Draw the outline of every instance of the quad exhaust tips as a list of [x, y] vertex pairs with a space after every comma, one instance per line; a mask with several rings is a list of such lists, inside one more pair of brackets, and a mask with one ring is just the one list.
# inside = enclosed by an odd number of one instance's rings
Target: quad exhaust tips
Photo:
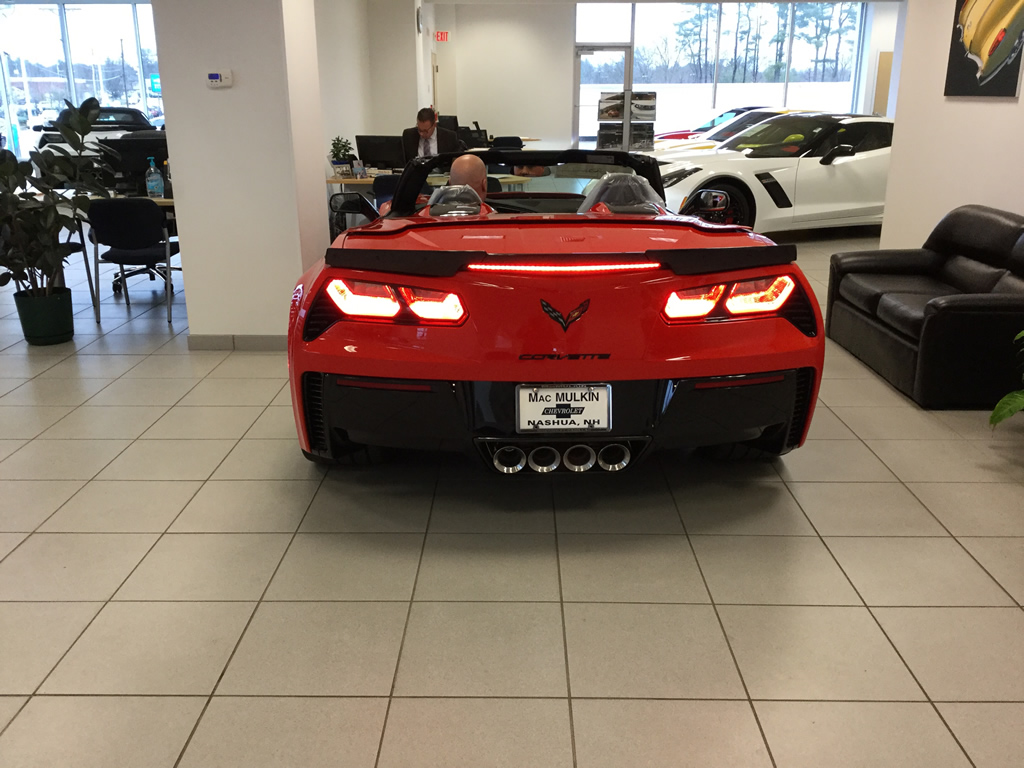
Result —
[[590, 445], [583, 443], [571, 444], [566, 448], [556, 445], [521, 445], [506, 444], [496, 448], [490, 455], [493, 465], [501, 474], [517, 474], [528, 468], [537, 474], [548, 474], [557, 470], [584, 473], [598, 466], [603, 472], [619, 472], [630, 464], [632, 457], [630, 444], [625, 442]]
[[610, 472], [614, 472], [622, 470], [629, 464], [631, 457], [630, 450], [624, 445], [615, 443], [604, 446], [597, 455], [597, 462], [601, 469]]
[[549, 446], [542, 446], [533, 449], [530, 453], [528, 459], [528, 464], [531, 469], [539, 473], [548, 473], [556, 470], [561, 462], [561, 457], [557, 450]]
[[504, 446], [495, 451], [493, 458], [493, 464], [498, 471], [504, 474], [515, 474], [521, 471], [527, 465], [527, 457], [523, 450], [515, 446]]

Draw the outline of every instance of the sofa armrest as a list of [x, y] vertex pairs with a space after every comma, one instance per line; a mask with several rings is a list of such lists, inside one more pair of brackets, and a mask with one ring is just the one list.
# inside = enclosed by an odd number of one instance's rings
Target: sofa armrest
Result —
[[1024, 294], [1010, 294], [1002, 293], [996, 294], [984, 293], [982, 294], [964, 294], [945, 296], [934, 298], [925, 305], [925, 317], [936, 314], [957, 313], [990, 313], [1004, 315], [1021, 314], [1021, 330], [1024, 330]]
[[913, 399], [926, 407], [948, 408], [952, 407], [991, 408], [1002, 395], [1020, 386], [1021, 374], [1017, 358], [1018, 345], [1012, 341], [1024, 328], [1024, 294], [962, 294], [933, 298], [925, 306], [925, 313], [918, 349], [918, 359]]
[[946, 259], [945, 255], [925, 249], [890, 249], [886, 250], [863, 251], [839, 253], [832, 255], [830, 264], [833, 274], [840, 276], [849, 273], [922, 274], [932, 274], [939, 269]]

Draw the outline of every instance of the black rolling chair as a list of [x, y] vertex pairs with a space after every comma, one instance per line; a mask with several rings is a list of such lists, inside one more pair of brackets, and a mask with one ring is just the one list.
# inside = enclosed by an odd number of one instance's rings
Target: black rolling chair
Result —
[[496, 178], [492, 176], [487, 176], [487, 193], [502, 192], [502, 186], [500, 181]]
[[[168, 324], [172, 319], [171, 297], [173, 293], [171, 257], [180, 252], [179, 243], [170, 241], [165, 214], [154, 201], [146, 198], [117, 198], [92, 201], [88, 211], [94, 245], [94, 264], [98, 282], [100, 260], [119, 265], [119, 283], [124, 294], [126, 305], [131, 306], [126, 277], [146, 273], [152, 279], [159, 276], [164, 278]], [[96, 306], [96, 320], [100, 322], [100, 310], [98, 300]], [[100, 255], [99, 245], [109, 246], [108, 250]], [[140, 267], [126, 273], [125, 266]]]
[[379, 209], [384, 202], [390, 201], [393, 197], [397, 189], [399, 180], [401, 178], [399, 174], [381, 174], [373, 178], [372, 191], [375, 204]]
[[491, 142], [491, 147], [495, 149], [523, 149], [524, 143], [520, 136], [495, 136]]

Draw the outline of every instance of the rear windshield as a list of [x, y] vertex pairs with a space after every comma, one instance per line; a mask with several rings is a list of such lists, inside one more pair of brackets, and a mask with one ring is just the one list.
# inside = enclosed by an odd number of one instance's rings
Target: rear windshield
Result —
[[794, 115], [784, 115], [766, 121], [746, 129], [723, 144], [722, 148], [736, 151], [753, 150], [751, 154], [761, 157], [783, 157], [800, 155], [817, 140], [835, 128], [836, 122], [819, 118]]
[[145, 117], [140, 113], [134, 110], [129, 109], [101, 108], [98, 116], [95, 121], [96, 124], [108, 124], [113, 123], [127, 125], [147, 125], [149, 124]]

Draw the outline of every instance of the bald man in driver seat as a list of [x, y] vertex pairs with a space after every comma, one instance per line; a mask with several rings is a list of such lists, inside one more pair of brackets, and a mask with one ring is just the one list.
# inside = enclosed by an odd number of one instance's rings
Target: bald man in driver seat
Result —
[[477, 192], [483, 202], [487, 195], [487, 172], [486, 165], [478, 156], [471, 154], [465, 154], [455, 159], [450, 167], [449, 186], [464, 185], [469, 186]]

